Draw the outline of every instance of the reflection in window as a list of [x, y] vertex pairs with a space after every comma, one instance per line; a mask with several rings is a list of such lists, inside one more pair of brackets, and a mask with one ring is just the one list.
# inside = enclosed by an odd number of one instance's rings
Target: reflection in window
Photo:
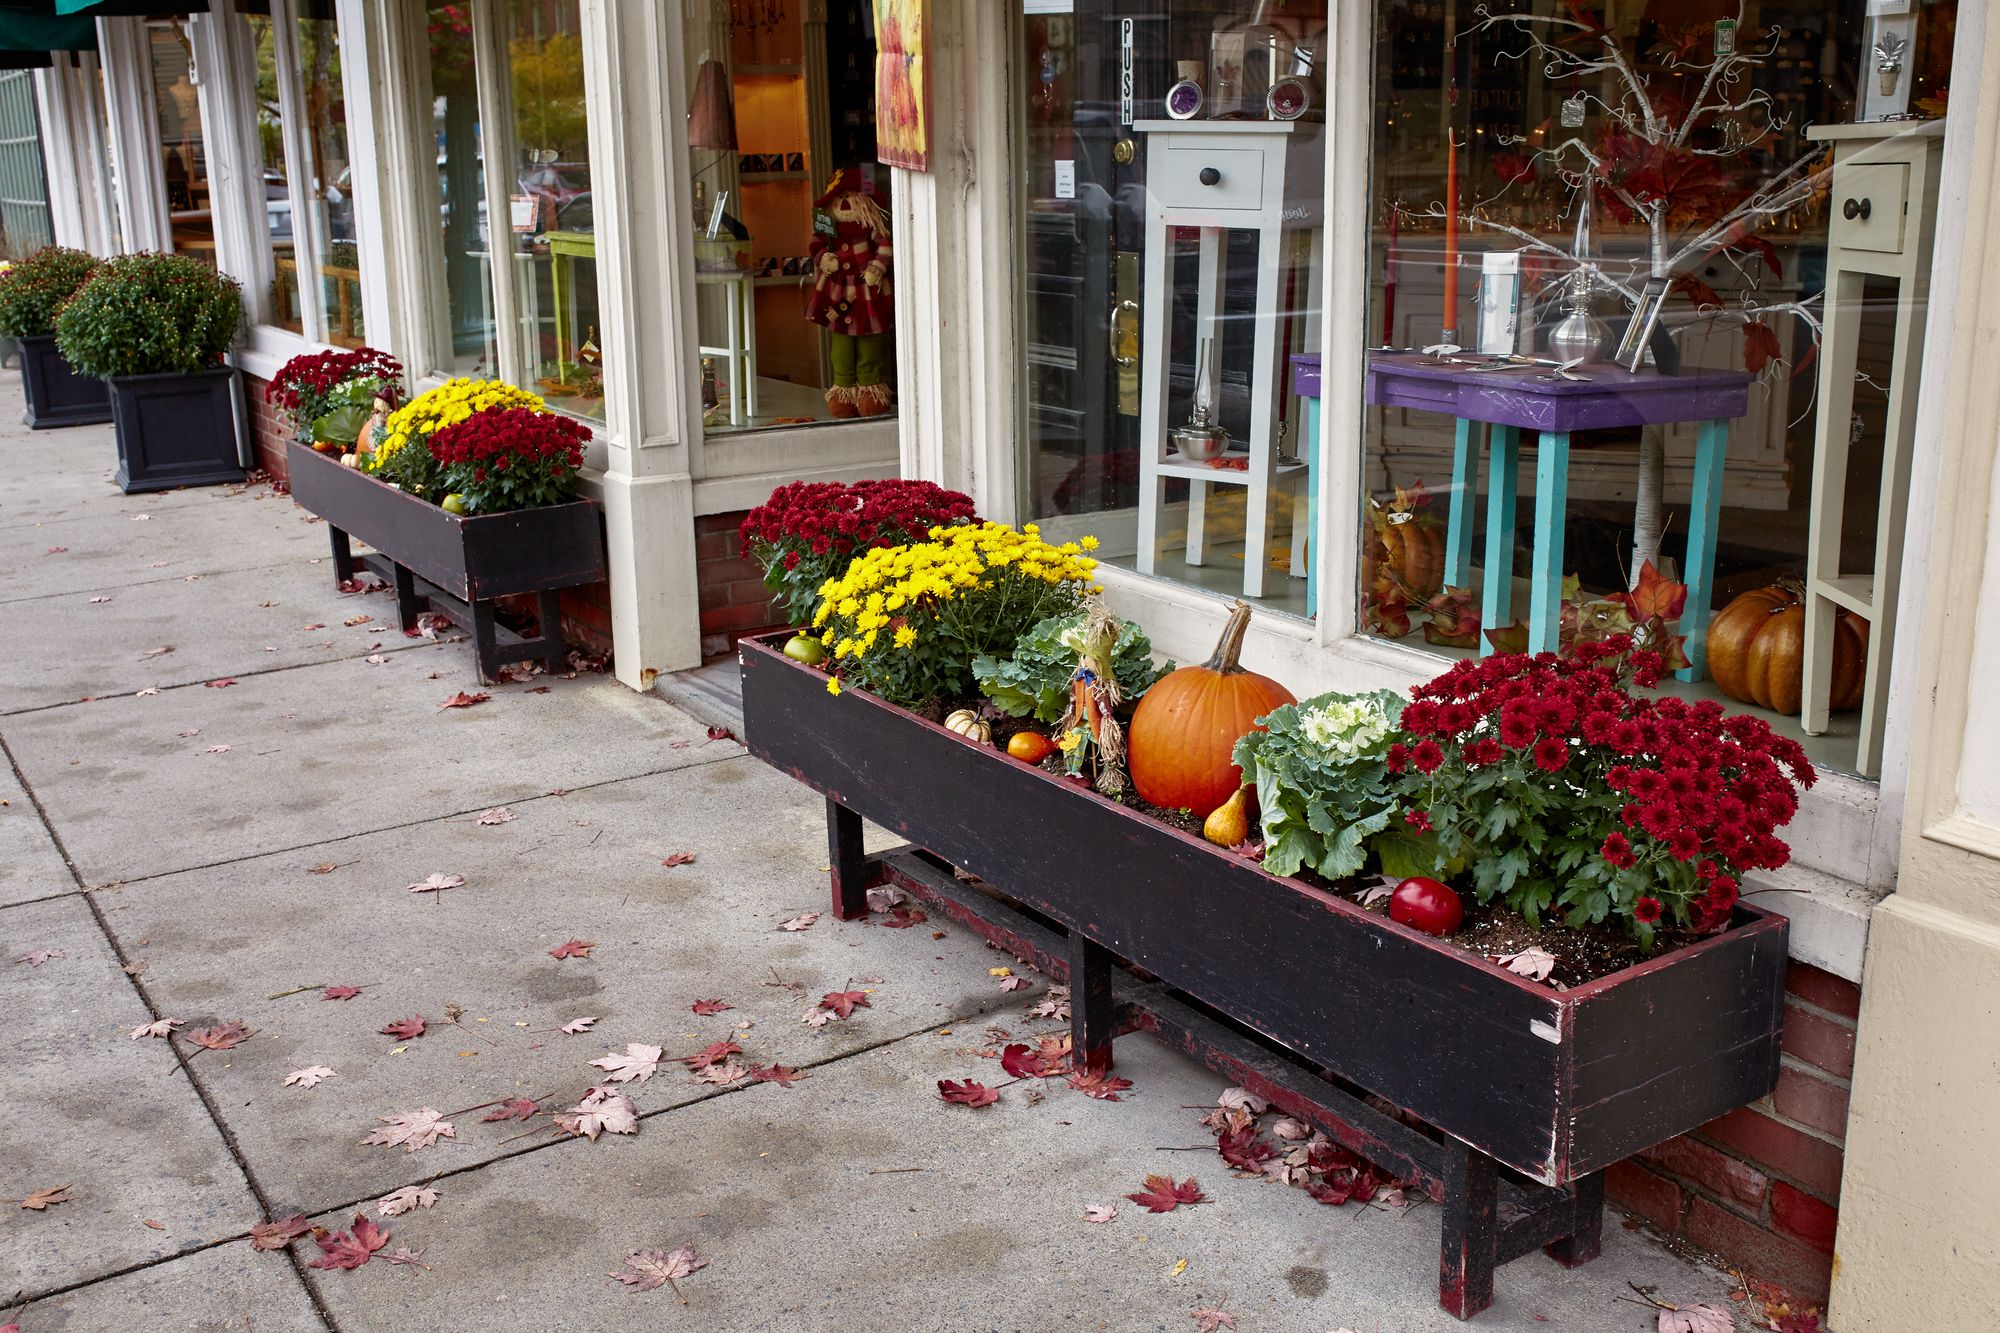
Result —
[[894, 404], [894, 244], [887, 220], [889, 173], [875, 164], [875, 50], [872, 8], [865, 0], [835, 0], [823, 7], [801, 4], [689, 5], [687, 16], [697, 295], [705, 421], [710, 434], [886, 415]]
[[[1853, 194], [1848, 153], [1888, 153], [1921, 179], [1927, 132], [1900, 125], [1855, 128], [1860, 116], [1942, 115], [1949, 61], [1950, 5], [1864, 23], [1855, 5], [1799, 0], [1752, 7], [1533, 3], [1478, 11], [1415, 0], [1377, 2], [1369, 310], [1363, 336], [1369, 344], [1359, 602], [1363, 631], [1458, 656], [1510, 646], [1552, 650], [1656, 607], [1659, 584], [1640, 588], [1638, 606], [1617, 601], [1649, 565], [1689, 592], [1678, 623], [1691, 662], [1674, 689], [1756, 711], [1795, 736], [1818, 707], [1807, 746], [1815, 761], [1870, 772], [1880, 739], [1863, 740], [1868, 690], [1886, 685], [1886, 653], [1873, 674], [1865, 668], [1869, 620], [1894, 606], [1893, 561], [1881, 564], [1877, 522], [1897, 449], [1889, 401], [1897, 311], [1922, 319], [1915, 292], [1856, 278], [1826, 293], [1841, 242], [1873, 252], [1901, 250], [1828, 204]], [[1835, 335], [1858, 350], [1851, 415], [1822, 401], [1819, 358]], [[1798, 590], [1834, 586], [1814, 652], [1833, 665], [1825, 682], [1802, 676], [1807, 633]], [[1890, 206], [1913, 245], [1936, 202], [1916, 196]], [[1806, 579], [1814, 548], [1825, 547], [1818, 581]], [[1893, 71], [1879, 68], [1885, 45], [1903, 52]], [[1743, 656], [1766, 631], [1754, 673]]]
[[1095, 533], [1108, 562], [1298, 615], [1311, 615], [1309, 518], [1312, 477], [1301, 400], [1291, 392], [1290, 357], [1318, 345], [1317, 261], [1324, 153], [1317, 65], [1327, 6], [1305, 0], [1175, 0], [1146, 8], [1085, 4], [1026, 15], [1019, 103], [1025, 130], [1027, 509], [1057, 539]]
[[441, 223], [443, 265], [447, 303], [441, 313], [443, 362], [429, 368], [438, 373], [495, 379], [500, 373], [491, 291], [491, 260], [471, 22], [472, 6], [468, 3], [441, 3], [427, 8], [428, 58]]
[[315, 284], [327, 343], [356, 348], [365, 342], [353, 200], [354, 183], [348, 155], [346, 120], [337, 19], [301, 17], [296, 20], [298, 67], [308, 160], [296, 165], [309, 215], [307, 222], [319, 281]]
[[256, 125], [262, 167], [259, 194], [262, 225], [271, 248], [273, 263], [271, 318], [275, 325], [302, 334], [306, 331], [300, 306], [297, 248], [283, 129], [285, 121], [283, 97], [291, 80], [279, 77], [282, 56], [278, 49], [277, 28], [269, 14], [249, 14], [244, 19], [250, 33], [257, 73], [256, 98]]
[[182, 19], [169, 19], [147, 23], [148, 47], [152, 64], [154, 103], [162, 156], [162, 169], [173, 250], [215, 265], [215, 243], [207, 165], [197, 91], [190, 77], [191, 50]]

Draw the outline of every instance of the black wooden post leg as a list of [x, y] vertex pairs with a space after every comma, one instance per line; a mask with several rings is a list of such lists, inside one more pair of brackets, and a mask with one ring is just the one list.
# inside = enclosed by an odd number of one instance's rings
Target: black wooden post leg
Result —
[[482, 682], [496, 681], [499, 666], [498, 657], [497, 631], [491, 601], [483, 599], [472, 601], [470, 606], [479, 673]]
[[1492, 1302], [1498, 1253], [1497, 1166], [1493, 1158], [1455, 1140], [1446, 1139], [1443, 1166], [1445, 1192], [1441, 1244], [1439, 1298], [1441, 1307], [1459, 1319], [1467, 1319], [1487, 1308]]
[[1113, 1062], [1113, 1041], [1116, 1030], [1116, 1008], [1113, 993], [1113, 954], [1074, 929], [1068, 933], [1069, 955], [1069, 986], [1072, 1029], [1072, 1066], [1078, 1070], [1100, 1073], [1110, 1070]]
[[1544, 1250], [1551, 1258], [1566, 1267], [1577, 1267], [1598, 1257], [1601, 1251], [1601, 1233], [1604, 1193], [1604, 1177], [1600, 1171], [1578, 1179], [1572, 1184], [1574, 1217], [1571, 1235], [1547, 1245]]
[[394, 586], [401, 628], [406, 631], [417, 629], [417, 617], [425, 608], [425, 600], [417, 591], [415, 577], [412, 571], [400, 564], [394, 564], [393, 569]]
[[355, 576], [356, 566], [347, 532], [329, 524], [328, 527], [332, 557], [337, 584], [351, 581]]
[[567, 666], [563, 633], [559, 591], [546, 590], [538, 593], [538, 629], [543, 664], [547, 673], [553, 675], [560, 674]]
[[869, 915], [866, 900], [867, 881], [861, 817], [829, 796], [827, 800], [827, 816], [829, 859], [832, 875], [832, 911], [839, 920], [855, 920]]

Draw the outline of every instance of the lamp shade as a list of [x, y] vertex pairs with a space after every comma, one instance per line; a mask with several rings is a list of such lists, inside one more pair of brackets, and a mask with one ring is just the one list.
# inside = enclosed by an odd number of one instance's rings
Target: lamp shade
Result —
[[719, 60], [708, 58], [699, 67], [688, 117], [688, 142], [691, 147], [733, 152], [738, 146], [731, 88], [726, 70]]

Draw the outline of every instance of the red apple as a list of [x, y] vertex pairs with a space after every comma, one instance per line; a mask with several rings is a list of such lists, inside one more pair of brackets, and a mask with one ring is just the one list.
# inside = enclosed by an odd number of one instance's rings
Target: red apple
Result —
[[1426, 877], [1411, 877], [1402, 881], [1392, 894], [1389, 914], [1393, 920], [1437, 936], [1447, 935], [1459, 926], [1463, 918], [1463, 909], [1459, 895], [1445, 883]]

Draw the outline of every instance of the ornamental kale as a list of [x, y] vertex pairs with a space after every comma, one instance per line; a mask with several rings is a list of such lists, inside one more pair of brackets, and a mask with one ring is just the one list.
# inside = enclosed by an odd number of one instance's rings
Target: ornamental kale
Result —
[[[1003, 714], [1014, 717], [1031, 716], [1049, 725], [1061, 720], [1071, 700], [1071, 681], [1080, 657], [1073, 641], [1084, 625], [1085, 613], [1043, 619], [1017, 641], [1012, 656], [1004, 659], [984, 654], [972, 660], [972, 671], [979, 688]], [[1112, 667], [1125, 701], [1135, 701], [1174, 665], [1155, 668], [1149, 639], [1134, 622], [1125, 621], [1114, 646]]]
[[352, 445], [371, 414], [376, 396], [386, 396], [393, 407], [399, 394], [403, 367], [395, 358], [377, 349], [363, 347], [350, 351], [325, 351], [292, 357], [266, 386], [265, 399], [284, 413], [297, 434], [308, 439]]
[[972, 522], [976, 518], [971, 498], [928, 482], [889, 479], [853, 483], [793, 482], [776, 488], [764, 504], [748, 513], [740, 527], [741, 553], [761, 566], [766, 587], [782, 604], [789, 624], [798, 629], [813, 617], [822, 584], [845, 573], [854, 557], [861, 552], [920, 542], [935, 528]]
[[1797, 812], [1797, 789], [1811, 786], [1816, 776], [1801, 747], [1756, 718], [1727, 714], [1717, 702], [1634, 696], [1627, 685], [1654, 686], [1667, 665], [1659, 652], [1634, 649], [1628, 636], [1576, 644], [1568, 654], [1509, 654], [1459, 663], [1417, 691], [1401, 717], [1405, 736], [1386, 757], [1397, 779], [1408, 833], [1387, 832], [1376, 840], [1389, 873], [1434, 873], [1457, 862], [1469, 863], [1480, 902], [1501, 898], [1532, 923], [1553, 907], [1572, 925], [1616, 919], [1649, 949], [1659, 922], [1713, 931], [1728, 924], [1744, 870], [1785, 865], [1790, 849], [1774, 833]]
[[1262, 720], [1265, 730], [1249, 732], [1237, 744], [1232, 757], [1247, 779], [1255, 783], [1260, 807], [1265, 869], [1286, 877], [1308, 868], [1334, 880], [1360, 872], [1368, 854], [1368, 839], [1387, 828], [1401, 801], [1385, 758], [1400, 734], [1397, 723], [1405, 701], [1393, 690], [1353, 695], [1332, 693], [1278, 708]]

